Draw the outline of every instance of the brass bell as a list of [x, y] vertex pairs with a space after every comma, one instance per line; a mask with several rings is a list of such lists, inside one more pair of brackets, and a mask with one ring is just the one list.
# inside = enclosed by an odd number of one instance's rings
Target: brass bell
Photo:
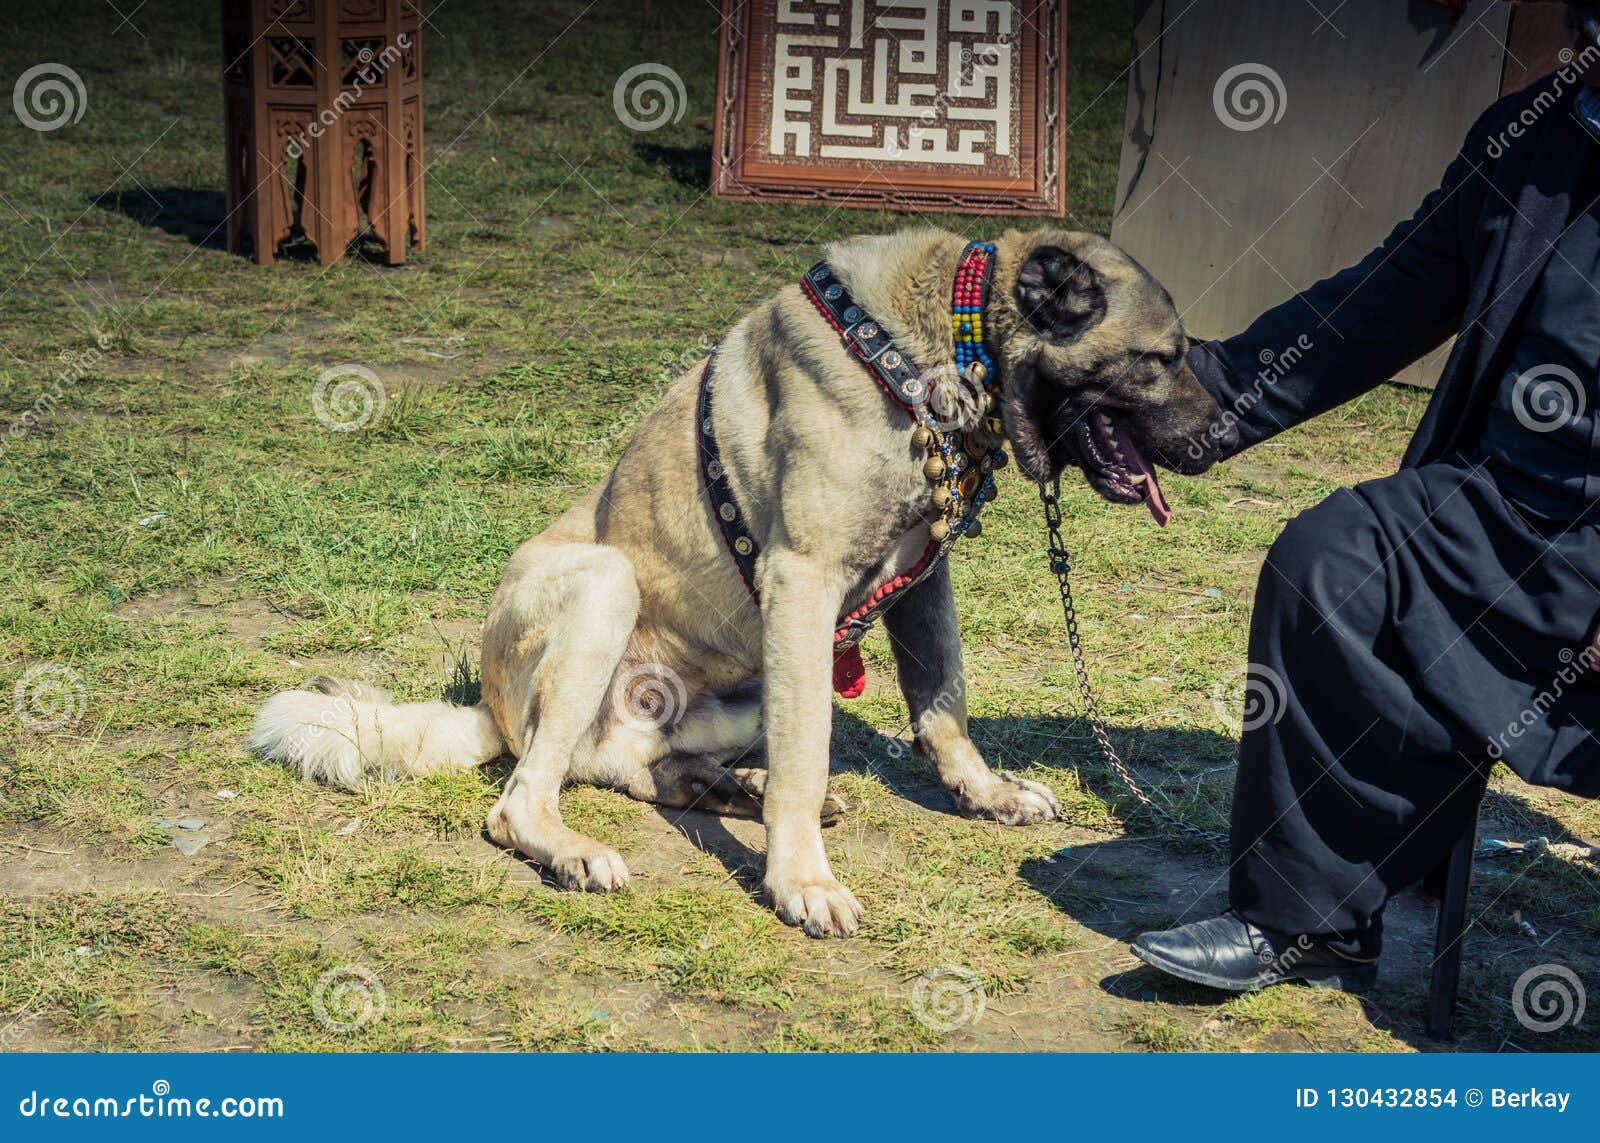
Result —
[[975, 518], [971, 520], [965, 533], [968, 538], [976, 538], [982, 534], [982, 525], [980, 520]]
[[950, 526], [947, 521], [941, 519], [933, 521], [930, 525], [930, 537], [935, 542], [942, 542], [947, 539], [950, 533]]
[[986, 366], [982, 362], [974, 361], [968, 366], [967, 375], [970, 380], [976, 384], [980, 385], [984, 384], [988, 376], [988, 371]]
[[952, 499], [952, 493], [948, 487], [942, 485], [934, 489], [932, 496], [932, 502], [935, 508], [941, 511], [948, 507]]
[[924, 425], [919, 425], [913, 430], [912, 441], [915, 448], [925, 450], [933, 443], [934, 437], [933, 432]]
[[992, 392], [985, 392], [984, 397], [985, 413], [993, 413], [997, 407], [997, 400], [996, 395]]
[[998, 438], [1004, 438], [1005, 434], [1005, 428], [1003, 420], [997, 417], [990, 417], [985, 420], [984, 425], [985, 431]]
[[947, 465], [942, 456], [932, 455], [926, 461], [923, 468], [926, 478], [933, 481], [941, 480], [947, 471]]

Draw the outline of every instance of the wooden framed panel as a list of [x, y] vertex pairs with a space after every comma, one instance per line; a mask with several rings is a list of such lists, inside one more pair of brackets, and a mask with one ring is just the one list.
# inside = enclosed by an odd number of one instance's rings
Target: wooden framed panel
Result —
[[827, 200], [850, 206], [928, 211], [1059, 215], [1064, 213], [1067, 0], [724, 0], [711, 189], [719, 199]]

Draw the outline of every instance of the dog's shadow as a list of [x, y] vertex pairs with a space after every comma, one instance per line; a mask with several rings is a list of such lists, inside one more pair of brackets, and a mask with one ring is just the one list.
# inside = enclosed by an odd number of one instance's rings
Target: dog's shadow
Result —
[[[1123, 759], [1139, 779], [1177, 809], [1208, 828], [1225, 829], [1237, 746], [1233, 739], [1210, 731], [1173, 727], [1111, 727], [1110, 734]], [[969, 735], [992, 769], [1021, 772], [1036, 766], [1072, 772], [1080, 786], [1120, 816], [1128, 816], [1137, 804], [1102, 756], [1087, 722], [1079, 718], [1050, 715], [1037, 717], [974, 718], [969, 721]], [[932, 762], [915, 754], [908, 737], [882, 734], [846, 709], [835, 713], [833, 772], [870, 773], [905, 799], [931, 810], [954, 812], [954, 801], [939, 783]]]
[[[1123, 836], [1070, 844], [1047, 856], [1027, 859], [1017, 869], [1018, 878], [1073, 921], [1114, 942], [1128, 944], [1139, 934], [1214, 916], [1227, 907], [1228, 857], [1223, 846], [1189, 838], [1142, 806], [1104, 759], [1089, 727], [1082, 719], [1048, 715], [1040, 718], [978, 718], [970, 722], [971, 737], [992, 768], [1019, 771], [1050, 769], [1072, 777], [1053, 783], [1062, 797], [1062, 821], [1101, 835], [1121, 821]], [[1110, 737], [1132, 774], [1158, 803], [1205, 830], [1227, 832], [1237, 743], [1211, 731], [1173, 727], [1111, 727]], [[1423, 1034], [1421, 1015], [1432, 936], [1434, 902], [1420, 886], [1391, 903], [1385, 956], [1387, 984], [1361, 1002], [1371, 1024], [1420, 1049], [1440, 1048]], [[908, 737], [882, 733], [845, 708], [834, 711], [831, 774], [869, 774], [899, 797], [931, 812], [955, 814], [955, 802], [938, 781], [931, 761], [914, 753]], [[759, 898], [766, 855], [745, 840], [759, 838], [760, 823], [697, 810], [657, 806], [661, 820], [722, 867], [743, 892]], [[1128, 957], [1098, 982], [1107, 996], [1205, 1007], [1225, 1004], [1232, 995], [1175, 980]], [[1567, 836], [1567, 827], [1515, 794], [1501, 793], [1484, 806], [1484, 836]], [[499, 785], [509, 775], [515, 760], [505, 756], [485, 768]], [[455, 688], [450, 696], [457, 702], [476, 700], [476, 690]], [[527, 863], [548, 885], [554, 883], [538, 865]], [[744, 764], [765, 765], [764, 759], [748, 758]]]
[[[1023, 770], [1037, 765], [1073, 771], [1084, 788], [1130, 822], [1131, 836], [1102, 844], [1113, 847], [1130, 841], [1138, 845], [1159, 831], [1155, 822], [1130, 811], [1131, 796], [1117, 786], [1113, 772], [1102, 761], [1086, 724], [1073, 718], [973, 719], [970, 730], [976, 744], [995, 769]], [[1227, 788], [1231, 788], [1233, 740], [1208, 732], [1170, 728], [1114, 730], [1118, 748], [1158, 787], [1157, 791], [1218, 829], [1227, 818]], [[915, 754], [908, 739], [882, 733], [845, 708], [834, 711], [831, 774], [869, 774], [901, 798], [930, 812], [956, 814], [955, 801], [939, 782], [931, 761]], [[766, 856], [739, 836], [724, 817], [693, 809], [654, 807], [660, 818], [715, 861], [747, 892], [759, 895]], [[1074, 894], [1060, 876], [1064, 871], [1041, 862], [1025, 865], [1020, 875], [1079, 921], [1079, 908], [1103, 897]], [[766, 760], [752, 757], [741, 764], [764, 765]], [[1086, 855], [1093, 846], [1073, 851]]]
[[[730, 829], [727, 817], [699, 809], [652, 805], [647, 808], [653, 810], [664, 824], [683, 836], [688, 843], [719, 863], [745, 892], [753, 896], [760, 896], [765, 856], [748, 845]], [[515, 756], [506, 753], [486, 764], [482, 771], [498, 790], [503, 788], [517, 764]], [[520, 852], [508, 849], [508, 854], [550, 889], [562, 888], [547, 868]], [[451, 690], [452, 701], [461, 702], [463, 694], [470, 693], [455, 685]], [[499, 847], [485, 828], [479, 835], [483, 842]], [[625, 854], [630, 859], [637, 859], [637, 854]], [[475, 702], [475, 683], [471, 694]], [[732, 819], [752, 822], [756, 819]], [[758, 758], [752, 764], [763, 764]]]
[[679, 833], [695, 848], [718, 862], [740, 889], [752, 897], [759, 899], [763, 890], [762, 882], [765, 869], [765, 855], [737, 836], [729, 825], [729, 821], [753, 822], [758, 828], [760, 823], [754, 819], [731, 818], [701, 810], [655, 806], [654, 808], [664, 822]]
[[[1050, 855], [1022, 862], [1017, 876], [1072, 920], [1118, 941], [1184, 919], [1213, 915], [1225, 906], [1226, 856], [1216, 845], [1188, 837], [1145, 807], [1106, 761], [1088, 723], [1079, 717], [1055, 716], [971, 719], [969, 734], [991, 768], [1025, 773], [1043, 768], [1071, 776], [1067, 782], [1053, 782], [1061, 798], [1061, 821], [1103, 834], [1120, 821], [1125, 832], [1119, 837], [1069, 845]], [[1226, 833], [1236, 766], [1237, 741], [1209, 730], [1174, 727], [1108, 727], [1108, 733], [1128, 772], [1153, 800], [1186, 822], [1210, 832]], [[953, 799], [938, 782], [931, 761], [912, 754], [906, 741], [878, 733], [846, 712], [835, 733], [836, 768], [843, 753], [847, 768], [869, 772], [904, 798], [935, 812], [956, 813]], [[1107, 990], [1120, 995], [1138, 984], [1110, 981]]]

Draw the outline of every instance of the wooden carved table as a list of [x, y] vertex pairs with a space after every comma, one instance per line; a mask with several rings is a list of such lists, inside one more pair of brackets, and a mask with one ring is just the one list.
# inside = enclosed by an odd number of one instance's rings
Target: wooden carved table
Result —
[[424, 230], [421, 19], [415, 0], [223, 0], [222, 24], [226, 128], [228, 248], [265, 265], [286, 254], [313, 254], [324, 265], [337, 261], [354, 245], [376, 245], [388, 264], [404, 263], [408, 248], [422, 249]]

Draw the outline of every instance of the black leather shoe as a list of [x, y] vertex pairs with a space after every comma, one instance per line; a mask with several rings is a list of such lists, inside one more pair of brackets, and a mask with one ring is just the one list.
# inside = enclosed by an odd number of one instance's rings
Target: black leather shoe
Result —
[[1293, 937], [1260, 929], [1231, 911], [1220, 916], [1165, 931], [1144, 933], [1135, 940], [1131, 951], [1144, 962], [1180, 979], [1222, 990], [1241, 992], [1257, 990], [1291, 980], [1356, 993], [1365, 992], [1377, 982], [1377, 958], [1342, 952], [1336, 944], [1307, 937]]

